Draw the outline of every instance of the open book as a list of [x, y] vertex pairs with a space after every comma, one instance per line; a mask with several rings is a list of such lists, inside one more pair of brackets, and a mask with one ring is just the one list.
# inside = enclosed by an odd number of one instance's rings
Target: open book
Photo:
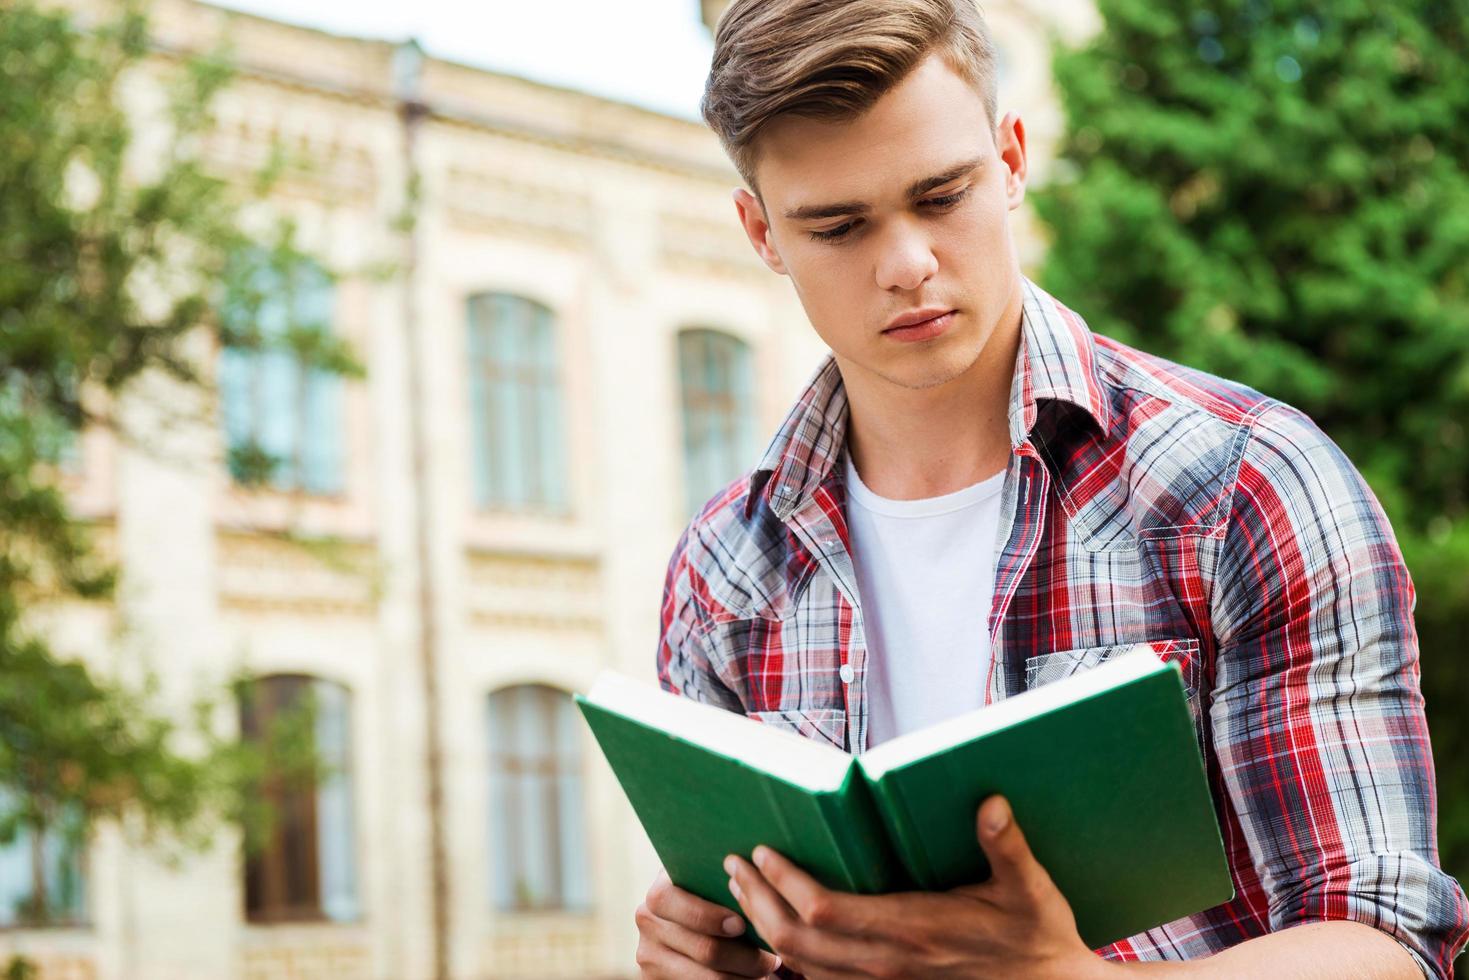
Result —
[[1033, 851], [1071, 904], [1082, 938], [1094, 948], [1226, 901], [1234, 892], [1179, 671], [1143, 644], [1097, 667], [883, 743], [859, 756], [605, 670], [578, 704], [674, 884], [739, 913], [721, 864], [728, 852], [747, 856], [761, 842], [792, 859], [828, 887], [859, 893], [942, 889], [986, 879], [990, 871], [976, 837], [976, 810], [991, 793], [1006, 795]]

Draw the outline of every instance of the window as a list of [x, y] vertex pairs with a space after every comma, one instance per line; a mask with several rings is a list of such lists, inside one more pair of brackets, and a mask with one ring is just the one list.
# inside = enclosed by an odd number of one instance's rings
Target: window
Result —
[[284, 273], [260, 252], [250, 252], [237, 261], [222, 311], [226, 335], [235, 341], [221, 352], [219, 386], [231, 474], [237, 481], [247, 482], [264, 472], [266, 484], [280, 490], [298, 490], [314, 494], [334, 494], [342, 491], [342, 377], [320, 367], [306, 367], [297, 351], [312, 344], [312, 337], [331, 333], [333, 285], [327, 273], [314, 263], [300, 262]]
[[39, 834], [31, 827], [22, 824], [14, 827], [14, 833], [7, 836], [6, 827], [14, 797], [0, 788], [0, 928], [83, 924], [85, 917], [85, 900], [83, 870], [84, 833], [80, 821], [63, 819]]
[[517, 296], [490, 293], [471, 297], [468, 304], [470, 386], [475, 502], [482, 507], [523, 511], [565, 512], [567, 504], [560, 397], [554, 327], [550, 311], [540, 304]]
[[255, 681], [241, 703], [242, 733], [246, 739], [263, 740], [283, 713], [304, 705], [308, 696], [316, 709], [311, 743], [329, 773], [316, 787], [295, 787], [278, 780], [267, 782], [266, 796], [275, 809], [275, 819], [264, 849], [246, 857], [245, 894], [247, 918], [253, 922], [317, 920], [350, 921], [358, 918], [350, 731], [350, 694], [342, 685], [301, 675], [272, 675]]
[[530, 685], [501, 689], [489, 697], [491, 881], [493, 906], [501, 911], [584, 910], [591, 906], [584, 819], [584, 791], [577, 714], [571, 696], [549, 687]]
[[678, 348], [684, 441], [686, 508], [691, 515], [742, 472], [754, 465], [755, 446], [752, 370], [749, 346], [736, 338], [713, 330], [691, 329], [679, 333]]

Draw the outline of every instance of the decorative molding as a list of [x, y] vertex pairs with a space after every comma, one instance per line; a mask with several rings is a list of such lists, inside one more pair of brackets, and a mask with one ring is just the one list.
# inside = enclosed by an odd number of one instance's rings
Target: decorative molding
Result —
[[[738, 178], [731, 166], [712, 150], [687, 153], [671, 152], [655, 130], [670, 127], [693, 136], [707, 147], [716, 147], [715, 137], [701, 123], [619, 101], [508, 74], [461, 65], [442, 59], [428, 58], [425, 65], [468, 72], [485, 82], [486, 90], [471, 97], [436, 91], [432, 86], [423, 93], [428, 118], [441, 124], [510, 136], [521, 141], [563, 149], [581, 156], [595, 157], [723, 184]], [[243, 19], [298, 46], [331, 52], [344, 47], [359, 52], [335, 78], [275, 63], [260, 34], [240, 51], [236, 62], [237, 77], [277, 87], [293, 94], [310, 94], [393, 114], [399, 107], [390, 90], [390, 45], [382, 41], [334, 35], [230, 10], [227, 19]], [[497, 104], [497, 90], [508, 86], [533, 93], [540, 99], [575, 108], [582, 119], [593, 119], [611, 112], [627, 115], [630, 127], [608, 134], [584, 123], [559, 127], [538, 118], [532, 111], [510, 116], [485, 108]], [[154, 40], [153, 52], [161, 60], [179, 62], [209, 48], [202, 37], [194, 40]], [[218, 10], [200, 2], [186, 5], [216, 14]]]
[[8, 963], [12, 956], [25, 957], [36, 969], [36, 976], [42, 980], [96, 980], [98, 973], [95, 956], [90, 954], [32, 949], [28, 942], [7, 943], [0, 939], [0, 964]]
[[606, 976], [608, 972], [602, 956], [602, 937], [596, 917], [567, 913], [498, 913], [485, 953], [495, 976], [528, 977], [549, 980]]
[[471, 550], [466, 553], [465, 601], [470, 619], [477, 624], [488, 625], [597, 630], [604, 626], [603, 585], [600, 562], [595, 558], [540, 556]]
[[446, 172], [442, 197], [448, 223], [463, 230], [520, 233], [579, 245], [591, 240], [593, 203], [587, 195], [492, 174], [452, 167]]
[[284, 611], [309, 614], [374, 615], [377, 609], [378, 581], [375, 547], [369, 542], [336, 542], [329, 544], [293, 541], [280, 535], [217, 532], [218, 595], [221, 609], [255, 611]]
[[254, 941], [241, 951], [240, 974], [243, 980], [276, 980], [289, 977], [293, 980], [367, 980], [375, 974], [372, 968], [371, 949], [365, 940], [333, 939], [324, 937], [316, 940], [296, 936], [286, 942]]
[[[527, 143], [553, 147], [577, 154], [725, 184], [738, 177], [733, 167], [711, 154], [704, 159], [657, 148], [655, 134], [639, 134], [643, 139], [631, 140], [590, 132], [558, 129], [530, 120], [485, 111], [479, 103], [440, 97], [428, 91], [424, 108], [430, 120], [445, 125], [508, 136]], [[397, 102], [373, 88], [345, 85], [277, 70], [242, 59], [238, 66], [238, 77], [279, 88], [293, 95], [314, 95], [385, 112], [397, 112]], [[601, 111], [624, 111], [641, 115], [654, 124], [684, 126], [707, 135], [708, 142], [716, 138], [700, 124], [629, 104], [485, 70], [481, 74], [497, 83], [530, 86], [550, 94], [552, 98], [584, 108], [587, 115]], [[195, 53], [182, 47], [154, 44], [155, 54], [166, 60], [179, 61]], [[487, 93], [486, 103], [493, 101], [493, 93]]]
[[[155, 13], [154, 24], [163, 23], [176, 37], [164, 37], [155, 32], [148, 43], [152, 54], [164, 62], [183, 63], [212, 51], [220, 33], [240, 34], [238, 21], [244, 21], [256, 29], [243, 48], [236, 47], [232, 64], [236, 79], [258, 80], [295, 93], [308, 93], [359, 106], [394, 108], [395, 102], [389, 89], [391, 42], [336, 35], [242, 11], [230, 10], [195, 0], [186, 0], [179, 6], [207, 14], [215, 25], [200, 32], [199, 25], [175, 22], [171, 16], [160, 22]], [[348, 59], [359, 64], [345, 67], [338, 60], [336, 78], [321, 72], [303, 73], [298, 65], [286, 69], [274, 63], [272, 48], [279, 48], [283, 40], [300, 49], [310, 48], [318, 61], [325, 54], [342, 54], [342, 47], [370, 52], [368, 65], [382, 70], [364, 75], [362, 58]]]
[[732, 221], [724, 222], [663, 211], [657, 218], [660, 259], [669, 267], [684, 270], [742, 277], [757, 276], [767, 271]]
[[[513, 117], [491, 113], [445, 101], [431, 101], [427, 107], [431, 121], [447, 126], [507, 136], [526, 143], [557, 149], [580, 157], [622, 163], [726, 186], [740, 178], [733, 166], [713, 156], [703, 159], [658, 149], [656, 133], [633, 133], [635, 139], [573, 129], [559, 129]], [[605, 107], [609, 112], [636, 109], [625, 104], [570, 92], [557, 94], [567, 99], [582, 99], [589, 112]], [[654, 123], [685, 125], [675, 117], [658, 115], [649, 110], [638, 110], [646, 113]], [[716, 137], [706, 129], [707, 139], [712, 142]]]
[[333, 133], [283, 127], [276, 118], [266, 121], [242, 115], [220, 118], [203, 143], [203, 158], [231, 177], [248, 179], [267, 168], [277, 145], [285, 157], [285, 164], [273, 190], [273, 197], [287, 196], [302, 197], [329, 203], [371, 204], [376, 197], [378, 181], [377, 167], [371, 152], [366, 146], [341, 141]]

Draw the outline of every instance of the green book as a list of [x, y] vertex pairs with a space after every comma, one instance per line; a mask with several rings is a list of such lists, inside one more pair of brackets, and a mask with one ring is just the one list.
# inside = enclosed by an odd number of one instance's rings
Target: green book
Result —
[[[1084, 940], [1092, 949], [1227, 901], [1234, 893], [1179, 670], [1141, 645], [1096, 667], [894, 739], [854, 757], [836, 748], [605, 670], [577, 703], [674, 884], [739, 913], [721, 864], [726, 853], [750, 854], [762, 842], [791, 859], [828, 887], [858, 893], [945, 889], [986, 879], [990, 871], [976, 837], [976, 811], [982, 800], [998, 792], [1008, 799], [1031, 848], [1069, 902]], [[749, 927], [746, 935], [767, 949], [767, 944]]]

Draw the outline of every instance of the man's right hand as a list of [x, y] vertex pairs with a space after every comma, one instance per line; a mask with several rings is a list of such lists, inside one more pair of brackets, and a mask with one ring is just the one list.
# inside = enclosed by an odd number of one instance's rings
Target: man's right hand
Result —
[[664, 871], [660, 872], [634, 915], [640, 936], [636, 957], [643, 980], [709, 980], [731, 978], [765, 978], [775, 972], [781, 962], [775, 955], [760, 949], [741, 938], [745, 930], [745, 920], [728, 909], [675, 886]]

